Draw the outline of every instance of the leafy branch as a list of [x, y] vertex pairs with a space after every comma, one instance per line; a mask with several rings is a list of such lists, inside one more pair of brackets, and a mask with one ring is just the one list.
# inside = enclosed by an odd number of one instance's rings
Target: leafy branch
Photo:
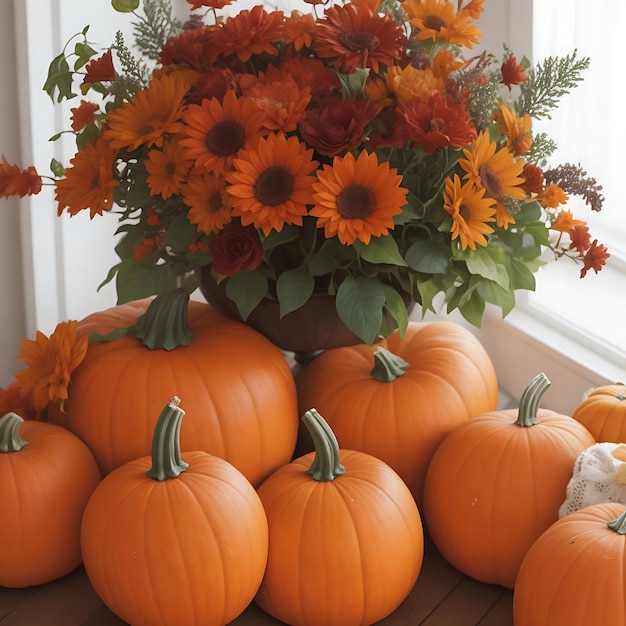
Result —
[[583, 80], [582, 72], [589, 68], [589, 58], [577, 58], [577, 49], [574, 52], [564, 57], [549, 57], [528, 71], [528, 80], [520, 86], [520, 95], [516, 103], [516, 111], [519, 116], [527, 114], [536, 119], [551, 118], [550, 112], [557, 107], [560, 99], [567, 94]]
[[144, 0], [143, 9], [146, 16], [133, 24], [134, 28], [135, 44], [140, 51], [148, 58], [152, 60], [157, 60], [160, 52], [168, 39], [179, 32], [182, 28], [182, 24], [172, 16], [171, 3], [167, 0]]

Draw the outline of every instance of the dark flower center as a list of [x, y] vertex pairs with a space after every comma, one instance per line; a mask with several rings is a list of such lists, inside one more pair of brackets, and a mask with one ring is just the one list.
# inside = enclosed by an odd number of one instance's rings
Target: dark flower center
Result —
[[446, 26], [446, 22], [440, 17], [436, 15], [428, 15], [423, 19], [423, 23], [426, 29], [434, 30], [438, 32], [439, 31]]
[[222, 198], [220, 192], [215, 192], [210, 195], [208, 202], [208, 207], [211, 212], [218, 212], [222, 207]]
[[502, 195], [503, 189], [499, 178], [496, 172], [487, 164], [483, 163], [479, 168], [479, 174], [482, 185], [485, 189], [488, 196], [492, 198], [498, 198]]
[[345, 49], [356, 52], [366, 50], [374, 50], [379, 46], [379, 41], [377, 37], [371, 34], [363, 32], [354, 31], [350, 32], [342, 33], [339, 39], [341, 44]]
[[168, 161], [165, 166], [164, 169], [164, 173], [167, 178], [170, 178], [174, 176], [176, 172], [176, 163], [172, 161]]
[[344, 188], [337, 197], [337, 205], [339, 214], [345, 219], [365, 219], [374, 212], [376, 205], [376, 200], [374, 195], [368, 187], [358, 184], [353, 184]]
[[439, 131], [445, 127], [445, 120], [441, 118], [432, 118], [430, 121], [430, 130], [433, 131]]
[[293, 177], [289, 171], [283, 167], [274, 165], [269, 167], [259, 175], [254, 185], [254, 193], [259, 202], [265, 205], [276, 206], [283, 203], [289, 199], [294, 187], [294, 182]]
[[459, 208], [459, 214], [460, 216], [465, 222], [469, 224], [471, 217], [471, 212], [469, 208], [464, 204], [461, 204]]
[[212, 152], [220, 156], [228, 156], [234, 154], [243, 146], [245, 137], [244, 128], [239, 124], [231, 120], [224, 120], [214, 125], [209, 131], [206, 138], [206, 147]]

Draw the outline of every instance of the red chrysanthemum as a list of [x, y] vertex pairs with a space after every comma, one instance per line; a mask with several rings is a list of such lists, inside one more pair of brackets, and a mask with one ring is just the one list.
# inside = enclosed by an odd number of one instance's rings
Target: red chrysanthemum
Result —
[[86, 74], [83, 80], [83, 84], [92, 84], [100, 82], [109, 82], [115, 80], [115, 71], [113, 63], [112, 54], [111, 50], [108, 50], [98, 58], [91, 61], [85, 67]]
[[40, 193], [42, 186], [42, 180], [33, 166], [24, 169], [20, 169], [17, 165], [9, 163], [3, 155], [0, 165], [0, 198], [7, 198], [11, 196], [18, 196], [21, 198], [27, 195], [34, 195]]

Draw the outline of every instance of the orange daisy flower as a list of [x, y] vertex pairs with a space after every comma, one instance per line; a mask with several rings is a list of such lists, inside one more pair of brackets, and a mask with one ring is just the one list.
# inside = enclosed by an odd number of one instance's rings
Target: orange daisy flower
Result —
[[602, 269], [610, 255], [605, 245], [599, 244], [597, 239], [591, 243], [590, 249], [586, 253], [583, 260], [585, 266], [581, 269], [580, 278], [584, 278], [589, 270], [593, 269], [596, 274]]
[[265, 114], [258, 107], [253, 99], [244, 96], [238, 99], [232, 90], [227, 92], [222, 102], [218, 99], [204, 100], [198, 105], [190, 105], [184, 117], [184, 126], [181, 131], [182, 138], [180, 142], [185, 148], [184, 157], [194, 161], [195, 167], [219, 175], [230, 168], [233, 160], [241, 150], [254, 148], [260, 139], [266, 132], [263, 127]]
[[112, 55], [112, 51], [109, 49], [96, 59], [92, 60], [85, 66], [86, 74], [83, 80], [83, 84], [90, 84], [102, 82], [109, 82], [115, 80], [115, 73]]
[[226, 179], [230, 184], [227, 191], [233, 198], [233, 215], [239, 216], [244, 226], [253, 225], [268, 235], [272, 230], [281, 231], [285, 224], [303, 225], [302, 217], [307, 214], [307, 203], [310, 202], [312, 187], [315, 177], [310, 175], [316, 168], [318, 163], [312, 160], [313, 151], [295, 137], [288, 138], [281, 132], [260, 140], [256, 149], [242, 153], [241, 157], [234, 160], [233, 164], [234, 170], [226, 174]]
[[532, 144], [531, 127], [531, 117], [527, 114], [520, 118], [506, 105], [502, 104], [500, 108], [499, 121], [500, 119], [499, 130], [507, 136], [507, 145], [512, 152], [517, 155], [527, 152]]
[[485, 189], [477, 187], [473, 183], [462, 184], [460, 177], [455, 173], [452, 178], [448, 177], [445, 181], [444, 198], [444, 208], [452, 217], [453, 222], [451, 231], [452, 239], [458, 239], [463, 250], [469, 248], [475, 251], [476, 245], [487, 246], [486, 236], [494, 231], [492, 224], [495, 220], [495, 200], [485, 196]]
[[295, 10], [289, 16], [285, 18], [284, 26], [285, 34], [285, 44], [293, 46], [293, 49], [298, 52], [305, 48], [311, 48], [313, 39], [313, 34], [316, 28], [316, 21], [313, 15], [309, 13], [303, 14]]
[[190, 5], [190, 10], [198, 9], [203, 7], [218, 10], [223, 8], [231, 4], [234, 0], [186, 0]]
[[548, 185], [535, 197], [542, 207], [547, 208], [556, 208], [564, 204], [568, 201], [569, 197], [563, 190], [564, 189], [553, 183]]
[[490, 140], [488, 132], [483, 131], [478, 136], [469, 149], [463, 151], [466, 158], [459, 160], [459, 164], [466, 173], [464, 179], [473, 183], [477, 186], [484, 188], [487, 196], [498, 201], [506, 196], [516, 199], [524, 199], [527, 195], [521, 186], [525, 181], [522, 175], [524, 164], [523, 159], [516, 159], [506, 147], [497, 150], [497, 144]]
[[401, 186], [402, 178], [387, 162], [379, 163], [376, 154], [362, 151], [356, 160], [350, 152], [342, 157], [334, 157], [332, 166], [324, 165], [323, 171], [318, 171], [314, 189], [313, 200], [315, 204], [309, 213], [317, 219], [317, 227], [324, 228], [325, 238], [337, 237], [342, 244], [351, 245], [358, 239], [365, 244], [369, 243], [372, 236], [377, 237], [385, 235], [394, 228], [393, 217], [402, 212], [402, 208], [406, 203], [407, 190]]
[[189, 208], [187, 216], [190, 222], [197, 225], [197, 230], [208, 234], [217, 232], [232, 220], [232, 197], [227, 193], [225, 179], [210, 173], [206, 174], [189, 176], [187, 182], [182, 191], [185, 203]]
[[161, 74], [151, 80], [147, 89], [136, 93], [131, 101], [125, 103], [117, 109], [108, 113], [108, 127], [103, 134], [113, 148], [132, 151], [143, 145], [150, 146], [162, 146], [165, 134], [175, 134], [182, 127], [183, 101], [188, 85], [175, 74]]
[[240, 61], [246, 62], [254, 55], [266, 53], [274, 56], [278, 55], [278, 50], [274, 44], [284, 38], [283, 12], [275, 10], [269, 13], [260, 4], [249, 10], [241, 10], [234, 16], [228, 17], [216, 34], [214, 45], [216, 50], [224, 56], [236, 54]]
[[95, 112], [99, 110], [99, 105], [85, 100], [81, 100], [79, 107], [71, 108], [71, 129], [77, 132], [88, 126], [95, 124]]
[[398, 100], [408, 101], [413, 98], [424, 98], [428, 94], [434, 91], [445, 92], [445, 77], [434, 75], [433, 68], [417, 69], [410, 65], [403, 68], [399, 66], [395, 65], [387, 69], [386, 78], [387, 85], [390, 91], [395, 94]]
[[333, 6], [326, 9], [323, 19], [318, 20], [313, 43], [316, 52], [320, 58], [335, 58], [335, 65], [339, 71], [348, 74], [352, 73], [358, 68], [369, 68], [377, 74], [380, 70], [380, 64], [387, 66], [401, 59], [406, 42], [402, 29], [392, 16], [388, 14], [382, 15], [372, 12], [368, 9], [359, 7], [353, 4], [347, 4], [343, 6]]
[[568, 233], [576, 226], [583, 226], [587, 223], [583, 220], [575, 219], [571, 211], [567, 210], [560, 210], [554, 222], [550, 226], [551, 229], [559, 232]]
[[10, 164], [3, 155], [0, 165], [0, 198], [7, 198], [11, 196], [18, 196], [21, 198], [27, 195], [36, 195], [41, 191], [42, 185], [42, 180], [33, 166], [21, 170], [16, 164]]
[[470, 23], [473, 15], [477, 14], [474, 6], [469, 10], [455, 12], [454, 3], [443, 0], [407, 0], [403, 5], [411, 25], [415, 27], [417, 39], [421, 41], [430, 39], [434, 41], [445, 41], [469, 48], [478, 43], [482, 33], [478, 28]]
[[184, 159], [184, 147], [178, 142], [173, 140], [164, 142], [162, 149], [151, 149], [144, 163], [145, 168], [148, 173], [147, 181], [151, 194], [155, 196], [159, 195], [166, 199], [179, 194], [193, 162]]
[[56, 189], [55, 198], [58, 204], [58, 216], [66, 209], [70, 215], [75, 215], [82, 210], [89, 209], [91, 218], [113, 208], [113, 190], [120, 184], [113, 176], [113, 166], [116, 152], [101, 137], [94, 143], [88, 144], [76, 153], [70, 161], [70, 166], [65, 171], [65, 178], [56, 181]]
[[58, 324], [49, 338], [38, 330], [35, 340], [24, 340], [17, 358], [27, 365], [27, 368], [16, 372], [15, 377], [19, 385], [22, 398], [28, 398], [30, 405], [37, 411], [43, 410], [49, 402], [60, 402], [61, 408], [68, 395], [68, 387], [72, 373], [84, 359], [88, 345], [88, 336], [79, 337], [77, 333], [78, 322], [73, 320]]

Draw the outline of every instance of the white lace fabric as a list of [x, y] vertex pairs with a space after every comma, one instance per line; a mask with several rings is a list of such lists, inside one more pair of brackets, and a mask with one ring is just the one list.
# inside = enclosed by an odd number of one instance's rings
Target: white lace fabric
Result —
[[626, 505], [626, 445], [621, 443], [601, 442], [587, 448], [579, 455], [574, 464], [572, 476], [567, 486], [566, 498], [559, 510], [559, 518], [563, 517], [568, 514], [590, 505], [599, 503], [614, 502]]

